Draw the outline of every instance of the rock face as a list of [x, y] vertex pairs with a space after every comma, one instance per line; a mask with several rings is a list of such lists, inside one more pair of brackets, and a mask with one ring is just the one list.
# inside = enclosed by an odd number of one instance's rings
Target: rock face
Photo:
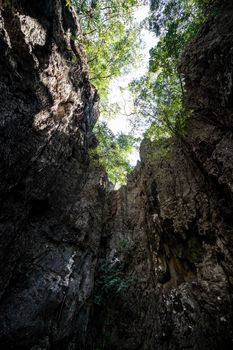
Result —
[[[197, 349], [233, 349], [232, 309], [233, 285], [233, 247], [232, 243], [233, 225], [233, 136], [232, 132], [233, 118], [232, 100], [233, 56], [233, 1], [223, 1], [215, 17], [205, 24], [198, 35], [185, 50], [180, 69], [185, 78], [187, 91], [187, 104], [193, 111], [188, 121], [188, 133], [183, 139], [170, 141], [161, 146], [144, 142], [141, 147], [141, 162], [130, 177], [127, 185], [109, 199], [110, 205], [103, 232], [101, 259], [99, 265], [99, 275], [96, 280], [100, 284], [103, 273], [103, 262], [108, 261], [112, 269], [106, 269], [105, 289], [110, 288], [103, 295], [103, 288], [96, 291], [98, 295], [104, 296], [104, 301], [95, 307], [95, 317], [96, 331], [93, 336], [99, 349]], [[118, 288], [113, 284], [118, 277]]]
[[33, 349], [54, 347], [64, 349], [67, 343], [78, 342], [80, 350], [85, 339], [92, 292], [97, 251], [100, 239], [103, 202], [103, 172], [100, 167], [90, 165], [87, 156], [88, 145], [93, 138], [91, 130], [98, 116], [98, 99], [95, 91], [90, 85], [81, 41], [72, 39], [81, 36], [74, 13], [65, 8], [65, 2], [58, 0], [52, 1], [44, 0], [29, 2], [25, 0], [2, 3], [0, 15], [0, 108], [1, 122], [0, 163], [1, 182], [0, 247], [1, 287], [0, 318], [0, 348], [5, 349]]
[[181, 67], [186, 82], [187, 102], [193, 112], [188, 122], [189, 132], [180, 141], [172, 140], [160, 147], [144, 142], [141, 148], [141, 162], [130, 177], [127, 185], [118, 191], [109, 192], [105, 175], [101, 167], [88, 161], [88, 149], [94, 141], [92, 130], [98, 116], [98, 96], [90, 84], [76, 16], [61, 0], [41, 0], [33, 2], [21, 1], [2, 2], [0, 9], [0, 171], [1, 175], [0, 248], [1, 283], [0, 288], [0, 349], [60, 349], [97, 350], [208, 349], [233, 348], [233, 242], [233, 144], [232, 129], [233, 95], [232, 90], [233, 68], [233, 5], [231, 0], [224, 0], [216, 16], [209, 21], [185, 50]]

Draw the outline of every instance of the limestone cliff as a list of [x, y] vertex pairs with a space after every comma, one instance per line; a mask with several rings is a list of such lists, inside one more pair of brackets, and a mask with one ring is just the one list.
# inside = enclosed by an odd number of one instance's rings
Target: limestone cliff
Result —
[[[233, 58], [233, 1], [224, 1], [219, 7], [218, 13], [205, 24], [197, 36], [185, 49], [180, 70], [184, 76], [187, 90], [186, 102], [192, 112], [188, 120], [188, 134], [179, 140], [170, 140], [160, 146], [144, 142], [141, 147], [141, 162], [130, 177], [127, 185], [109, 198], [109, 211], [106, 215], [101, 247], [105, 247], [100, 256], [100, 279], [103, 272], [101, 266], [106, 259], [113, 268], [106, 271], [112, 283], [119, 275], [122, 282], [121, 290], [112, 288], [105, 296], [103, 303], [95, 307], [96, 332], [93, 337], [98, 340], [96, 348], [111, 349], [229, 349], [233, 348], [232, 306], [233, 288], [233, 247], [232, 242], [233, 226], [233, 136], [232, 132], [233, 112], [232, 106]], [[124, 290], [124, 282], [128, 286]]]
[[98, 96], [90, 84], [80, 31], [75, 13], [67, 8], [63, 0], [42, 0], [31, 2], [20, 0], [0, 3], [0, 171], [1, 175], [0, 246], [1, 289], [0, 293], [0, 349], [92, 349], [97, 350], [208, 349], [233, 348], [233, 285], [233, 245], [232, 241], [233, 189], [232, 87], [233, 71], [233, 5], [231, 0], [223, 1], [216, 16], [210, 19], [185, 50], [180, 68], [186, 82], [186, 103], [193, 112], [188, 121], [188, 133], [182, 139], [169, 141], [160, 147], [144, 142], [141, 147], [141, 162], [130, 177], [127, 185], [118, 191], [108, 191], [104, 172], [100, 166], [90, 163], [87, 150], [95, 141], [92, 129], [98, 117]]
[[0, 153], [1, 190], [0, 239], [1, 256], [0, 348], [5, 349], [50, 348], [51, 346], [65, 348], [66, 341], [78, 343], [80, 348], [85, 341], [93, 284], [96, 259], [100, 238], [102, 217], [103, 187], [100, 183], [103, 173], [102, 168], [89, 165], [87, 154], [88, 145], [94, 140], [91, 130], [98, 116], [98, 98], [94, 89], [90, 86], [81, 39], [74, 41], [73, 37], [80, 38], [80, 32], [75, 14], [67, 9], [63, 0], [41, 0], [32, 2], [24, 1], [4, 2], [1, 7], [0, 18], [0, 98], [1, 132]]

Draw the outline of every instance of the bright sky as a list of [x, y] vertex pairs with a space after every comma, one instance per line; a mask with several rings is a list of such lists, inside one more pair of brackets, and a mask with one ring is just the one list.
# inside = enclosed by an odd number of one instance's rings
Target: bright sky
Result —
[[[149, 50], [157, 44], [158, 40], [152, 33], [145, 29], [141, 30], [141, 39], [143, 44], [141, 52], [142, 59], [141, 60], [140, 65], [138, 65], [129, 73], [122, 76], [118, 78], [113, 80], [110, 85], [109, 94], [109, 99], [110, 103], [116, 103], [121, 106], [121, 111], [114, 119], [108, 120], [104, 120], [107, 122], [108, 126], [115, 134], [119, 132], [128, 133], [132, 130], [132, 126], [127, 115], [131, 112], [133, 105], [133, 101], [132, 97], [128, 88], [129, 83], [133, 80], [141, 77], [147, 72], [149, 60]], [[139, 23], [148, 16], [149, 9], [149, 5], [143, 5], [138, 8], [135, 12], [135, 21]], [[139, 153], [135, 150], [130, 157], [130, 164], [135, 165], [139, 159]], [[133, 134], [136, 136], [141, 136], [137, 130], [133, 130]]]

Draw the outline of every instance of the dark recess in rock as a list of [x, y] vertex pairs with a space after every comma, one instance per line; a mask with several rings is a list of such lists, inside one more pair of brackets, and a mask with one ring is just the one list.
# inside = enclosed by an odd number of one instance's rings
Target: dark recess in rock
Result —
[[[218, 14], [209, 20], [185, 49], [180, 69], [186, 80], [186, 103], [194, 112], [188, 123], [189, 131], [182, 140], [171, 140], [171, 152], [163, 157], [148, 157], [151, 148], [142, 143], [141, 150], [142, 161], [129, 177], [128, 184], [117, 191], [110, 191], [105, 172], [98, 164], [92, 164], [88, 156], [88, 148], [95, 147], [97, 140], [91, 131], [98, 117], [98, 94], [90, 83], [85, 53], [83, 49], [77, 15], [66, 7], [64, 0], [42, 0], [36, 1], [15, 0], [0, 2], [0, 177], [0, 347], [4, 350], [65, 350], [180, 350], [185, 349], [204, 350], [233, 349], [233, 138], [232, 134], [233, 96], [233, 4], [231, 0], [220, 1]], [[100, 264], [104, 261], [115, 267], [115, 275], [107, 269], [105, 278], [117, 279], [120, 290], [112, 287], [98, 306], [95, 302], [94, 285], [100, 277]], [[70, 63], [72, 56], [76, 56], [76, 64]], [[73, 40], [75, 33], [79, 39]]]

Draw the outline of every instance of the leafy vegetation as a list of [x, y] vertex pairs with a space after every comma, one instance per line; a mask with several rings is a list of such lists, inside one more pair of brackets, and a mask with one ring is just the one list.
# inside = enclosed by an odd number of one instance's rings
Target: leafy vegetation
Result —
[[136, 112], [140, 119], [148, 121], [151, 125], [146, 133], [146, 137], [156, 140], [174, 135], [179, 136], [184, 135], [186, 131], [186, 122], [190, 111], [187, 111], [184, 101], [184, 89], [183, 78], [179, 71], [180, 58], [186, 43], [195, 35], [205, 20], [211, 7], [212, 0], [206, 0], [202, 1], [198, 0], [151, 0], [151, 14], [148, 20], [150, 28], [155, 34], [161, 36], [157, 46], [150, 51], [150, 61], [148, 74], [140, 79], [132, 82], [131, 89], [135, 97], [135, 102]]
[[118, 249], [119, 253], [124, 254], [124, 256], [131, 255], [132, 255], [134, 250], [135, 250], [136, 244], [135, 242], [128, 238], [122, 238], [119, 243], [118, 245]]
[[[182, 52], [187, 42], [195, 35], [213, 7], [214, 0], [150, 0], [150, 15], [147, 21], [150, 30], [159, 37], [158, 45], [151, 50], [150, 55], [149, 69], [147, 74], [141, 78], [132, 82], [130, 88], [134, 96], [134, 109], [133, 114], [138, 122], [146, 128], [145, 138], [158, 142], [174, 135], [178, 137], [185, 135], [187, 128], [187, 119], [191, 112], [186, 109], [184, 97], [184, 83], [179, 68]], [[106, 110], [112, 114], [118, 114], [118, 106], [109, 104], [108, 97], [108, 88], [112, 79], [121, 75], [128, 69], [129, 65], [135, 63], [139, 56], [139, 32], [140, 28], [136, 28], [133, 21], [134, 10], [145, 1], [139, 0], [67, 0], [67, 6], [74, 5], [79, 15], [82, 30], [90, 68], [90, 78], [100, 94], [102, 113]], [[110, 180], [114, 185], [126, 183], [127, 174], [132, 168], [129, 163], [128, 157], [136, 143], [136, 139], [130, 135], [121, 134], [115, 135], [107, 128], [106, 124], [100, 123], [95, 130], [99, 143], [96, 149], [90, 152], [93, 159], [97, 159], [106, 169]]]
[[134, 63], [138, 57], [138, 49], [140, 45], [139, 36], [139, 29], [133, 24], [133, 12], [138, 5], [142, 2], [140, 0], [67, 0], [67, 6], [74, 5], [79, 15], [82, 31], [84, 35], [84, 43], [86, 50], [90, 69], [91, 81], [96, 86], [102, 101], [106, 102], [107, 98], [109, 84], [112, 79], [121, 75], [123, 70]]
[[100, 305], [104, 303], [109, 297], [113, 298], [115, 296], [119, 296], [119, 295], [123, 296], [125, 292], [133, 281], [131, 277], [126, 277], [124, 273], [116, 263], [112, 262], [107, 259], [101, 259], [99, 265], [97, 277], [95, 283], [94, 296], [94, 300], [95, 304]]
[[[108, 89], [111, 81], [122, 74], [135, 64], [139, 58], [139, 51], [140, 43], [139, 28], [134, 24], [133, 17], [134, 10], [144, 1], [140, 0], [66, 0], [67, 7], [73, 5], [77, 10], [83, 34], [84, 45], [86, 49], [90, 73], [90, 78], [92, 83], [97, 89], [100, 96], [100, 107], [102, 116], [117, 115], [120, 106], [108, 102]], [[96, 126], [95, 131], [99, 144], [96, 149], [91, 151], [91, 155], [95, 160], [97, 157], [106, 170], [110, 180], [114, 185], [125, 184], [127, 175], [132, 169], [129, 163], [128, 157], [132, 150], [135, 144], [135, 140], [132, 136], [124, 134], [115, 135], [107, 128], [106, 124], [100, 123]]]
[[129, 164], [128, 157], [131, 154], [133, 147], [137, 147], [138, 139], [132, 136], [121, 133], [117, 135], [114, 135], [111, 130], [107, 127], [106, 123], [98, 123], [95, 128], [95, 133], [99, 142], [97, 147], [93, 151], [93, 148], [90, 152], [91, 157], [101, 163], [107, 171], [109, 179], [114, 185], [122, 184], [126, 184], [127, 174], [132, 170], [132, 166]]

